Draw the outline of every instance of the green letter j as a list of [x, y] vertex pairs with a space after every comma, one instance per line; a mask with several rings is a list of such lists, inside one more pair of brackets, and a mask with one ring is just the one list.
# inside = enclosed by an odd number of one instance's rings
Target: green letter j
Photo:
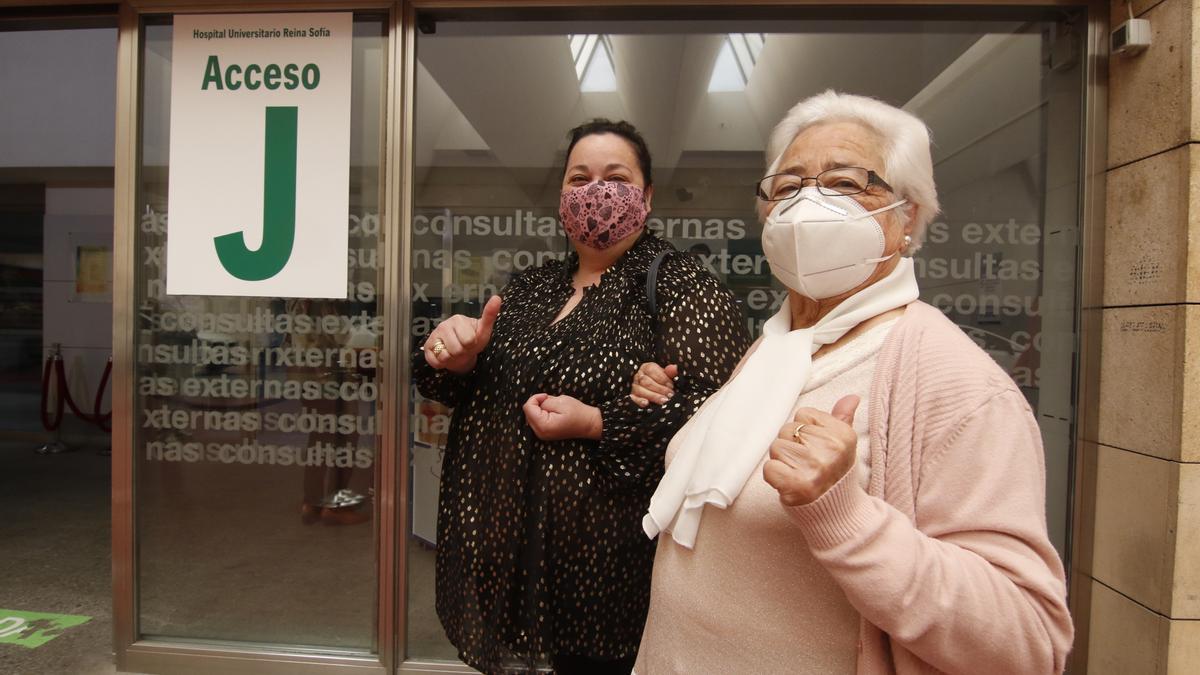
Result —
[[272, 277], [283, 269], [292, 254], [295, 232], [297, 154], [297, 107], [265, 107], [265, 143], [263, 225], [261, 245], [255, 252], [246, 247], [244, 231], [221, 235], [214, 239], [218, 256], [225, 269], [235, 277], [248, 281], [261, 281]]

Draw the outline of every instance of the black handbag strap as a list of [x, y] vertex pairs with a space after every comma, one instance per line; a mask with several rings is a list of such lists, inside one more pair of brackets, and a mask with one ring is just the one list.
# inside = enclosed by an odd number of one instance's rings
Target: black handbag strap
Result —
[[649, 314], [657, 326], [658, 321], [657, 292], [656, 293], [658, 271], [663, 261], [671, 251], [669, 249], [665, 249], [656, 256], [648, 268], [646, 280], [646, 295], [648, 303]]

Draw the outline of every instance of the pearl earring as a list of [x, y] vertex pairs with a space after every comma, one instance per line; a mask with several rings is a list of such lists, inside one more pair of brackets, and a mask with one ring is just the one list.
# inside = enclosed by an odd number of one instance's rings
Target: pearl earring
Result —
[[910, 235], [905, 235], [904, 238], [904, 248], [906, 249], [910, 248], [912, 243], [912, 239]]

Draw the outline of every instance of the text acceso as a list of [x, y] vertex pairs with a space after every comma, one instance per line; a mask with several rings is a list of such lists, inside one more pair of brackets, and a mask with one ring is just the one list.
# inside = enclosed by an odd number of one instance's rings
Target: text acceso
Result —
[[282, 66], [275, 64], [260, 65], [253, 63], [245, 65], [231, 64], [222, 69], [217, 55], [210, 55], [207, 60], [201, 90], [208, 90], [210, 85], [214, 85], [217, 90], [238, 90], [244, 85], [247, 90], [257, 90], [261, 88], [276, 90], [281, 87], [288, 90], [294, 90], [301, 86], [309, 90], [316, 89], [320, 81], [320, 68], [312, 62], [301, 67], [293, 63]]

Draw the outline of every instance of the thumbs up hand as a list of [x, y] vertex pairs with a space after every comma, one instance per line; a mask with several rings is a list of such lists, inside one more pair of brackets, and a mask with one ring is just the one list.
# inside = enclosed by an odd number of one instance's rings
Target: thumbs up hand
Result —
[[433, 330], [426, 340], [423, 350], [427, 364], [436, 369], [446, 369], [459, 375], [469, 373], [475, 366], [478, 355], [488, 344], [492, 336], [492, 332], [501, 307], [502, 301], [500, 296], [493, 296], [486, 304], [480, 318], [476, 319], [461, 315], [454, 315], [443, 321]]
[[796, 412], [793, 420], [784, 424], [775, 440], [770, 445], [769, 459], [763, 466], [763, 479], [779, 492], [781, 502], [787, 506], [807, 505], [817, 500], [853, 468], [856, 460], [857, 435], [852, 426], [855, 411], [860, 401], [858, 396], [850, 395], [840, 399], [829, 413], [811, 408], [802, 408]]

